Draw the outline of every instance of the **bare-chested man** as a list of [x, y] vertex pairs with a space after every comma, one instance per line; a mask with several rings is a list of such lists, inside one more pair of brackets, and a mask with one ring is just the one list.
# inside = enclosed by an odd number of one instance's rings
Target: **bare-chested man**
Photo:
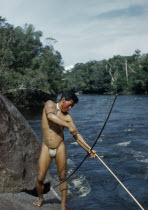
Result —
[[69, 131], [74, 137], [82, 148], [86, 150], [90, 155], [90, 157], [95, 157], [96, 152], [94, 150], [90, 151], [90, 147], [84, 140], [80, 134], [75, 126], [73, 118], [67, 113], [74, 105], [78, 100], [77, 96], [71, 91], [67, 91], [62, 94], [60, 102], [56, 104], [50, 100], [46, 102], [43, 110], [42, 121], [42, 129], [43, 141], [39, 160], [38, 165], [38, 172], [36, 186], [37, 192], [39, 197], [38, 201], [33, 204], [37, 206], [41, 206], [44, 202], [43, 193], [44, 186], [43, 182], [52, 159], [54, 156], [57, 166], [58, 170], [58, 174], [60, 182], [65, 181], [60, 184], [61, 198], [61, 209], [64, 210], [66, 209], [67, 186], [66, 180], [66, 150], [64, 140], [64, 136], [63, 131], [65, 127], [69, 129]]

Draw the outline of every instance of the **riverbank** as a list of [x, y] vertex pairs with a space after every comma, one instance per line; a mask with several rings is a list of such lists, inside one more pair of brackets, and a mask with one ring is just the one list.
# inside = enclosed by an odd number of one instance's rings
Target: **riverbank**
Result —
[[[1, 119], [0, 128], [0, 177], [0, 210], [32, 210], [38, 208], [33, 206], [33, 202], [34, 202], [38, 199], [35, 187], [36, 180], [37, 174], [37, 164], [39, 156], [40, 150], [40, 142], [37, 136], [28, 123], [25, 119], [12, 103], [7, 99], [4, 96], [0, 95], [0, 121]], [[44, 182], [45, 186], [44, 192], [45, 198], [45, 206], [41, 209], [54, 209], [56, 210], [60, 208], [60, 193], [59, 188], [54, 189], [50, 186], [58, 184], [50, 175], [47, 171], [46, 178]]]
[[[28, 89], [24, 88], [26, 89], [14, 89], [1, 93], [3, 95], [9, 99], [21, 112], [23, 112], [27, 110], [32, 112], [37, 112], [43, 109], [44, 105], [44, 103], [48, 100], [53, 100], [55, 103], [57, 100], [58, 94], [50, 94], [43, 92], [40, 90], [34, 90]], [[80, 92], [76, 92], [76, 95], [78, 95], [78, 97], [83, 94], [84, 95], [102, 95], [106, 96], [115, 95], [115, 92], [108, 92], [101, 94], [94, 92], [88, 93], [90, 92], [84, 92], [84, 94], [81, 90]], [[127, 92], [125, 93], [118, 93], [118, 95], [136, 95], [132, 92]], [[141, 94], [136, 94], [139, 95]], [[142, 93], [141, 95], [143, 95]], [[146, 93], [145, 95], [147, 95]]]
[[[20, 192], [22, 193], [15, 193], [17, 194], [11, 193], [6, 193], [0, 194], [0, 210], [36, 210], [37, 208], [37, 207], [33, 205], [33, 201], [34, 203], [38, 198], [28, 194], [24, 192]], [[55, 192], [51, 190], [46, 194], [44, 196], [45, 201], [44, 204], [39, 208], [42, 210], [48, 210], [46, 209], [55, 210], [59, 210], [60, 208], [60, 201]]]
[[49, 94], [44, 92], [40, 90], [35, 90], [31, 89], [27, 88], [29, 89], [23, 88], [25, 89], [12, 89], [8, 91], [2, 92], [1, 94], [10, 100], [16, 107], [21, 109], [21, 108], [38, 110], [38, 109], [43, 107], [45, 102], [50, 99], [53, 100], [55, 100], [57, 95], [55, 94]]

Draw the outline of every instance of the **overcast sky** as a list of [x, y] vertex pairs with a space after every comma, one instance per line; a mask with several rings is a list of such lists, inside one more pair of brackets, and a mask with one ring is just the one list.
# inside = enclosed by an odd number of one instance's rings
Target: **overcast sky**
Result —
[[34, 25], [36, 30], [40, 30], [43, 32], [44, 38], [51, 37], [57, 40], [53, 47], [60, 52], [64, 62], [64, 66], [67, 67], [79, 63], [84, 63], [91, 60], [99, 60], [111, 58], [115, 55], [132, 55], [136, 49], [140, 49], [142, 53], [148, 53], [148, 0], [0, 0], [0, 16], [7, 19], [10, 24], [17, 26], [22, 26], [26, 23]]

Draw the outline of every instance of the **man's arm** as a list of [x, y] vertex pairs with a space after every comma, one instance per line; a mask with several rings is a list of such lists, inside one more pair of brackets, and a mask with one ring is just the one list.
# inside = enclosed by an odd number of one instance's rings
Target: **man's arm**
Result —
[[[89, 153], [90, 157], [95, 157], [96, 151], [92, 150], [91, 149], [91, 148], [86, 142], [82, 136], [83, 135], [79, 134], [78, 130], [75, 134], [74, 131], [72, 134], [73, 136], [81, 147], [87, 152]], [[70, 115], [70, 124], [72, 124], [72, 126], [75, 126], [74, 121]]]
[[68, 122], [63, 120], [58, 116], [56, 114], [56, 107], [54, 103], [55, 102], [49, 101], [47, 101], [44, 108], [45, 112], [46, 115], [48, 119], [55, 123], [64, 127], [68, 128], [71, 133], [76, 132], [77, 132], [77, 131], [76, 127], [72, 125]]

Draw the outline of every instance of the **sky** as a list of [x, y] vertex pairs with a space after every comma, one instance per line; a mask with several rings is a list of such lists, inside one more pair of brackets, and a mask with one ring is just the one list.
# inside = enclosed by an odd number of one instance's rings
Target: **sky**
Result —
[[6, 18], [7, 22], [15, 26], [19, 26], [23, 27], [26, 23], [31, 24], [35, 27], [35, 29], [43, 32], [42, 42], [45, 44], [49, 43], [46, 39], [47, 37], [54, 38], [57, 42], [49, 42], [54, 45], [54, 49], [60, 52], [63, 60], [65, 69], [68, 69], [77, 63], [85, 63], [89, 61], [96, 60], [108, 59], [116, 55], [133, 55], [136, 49], [141, 50], [141, 54], [148, 53], [148, 0], [0, 0], [0, 16]]

